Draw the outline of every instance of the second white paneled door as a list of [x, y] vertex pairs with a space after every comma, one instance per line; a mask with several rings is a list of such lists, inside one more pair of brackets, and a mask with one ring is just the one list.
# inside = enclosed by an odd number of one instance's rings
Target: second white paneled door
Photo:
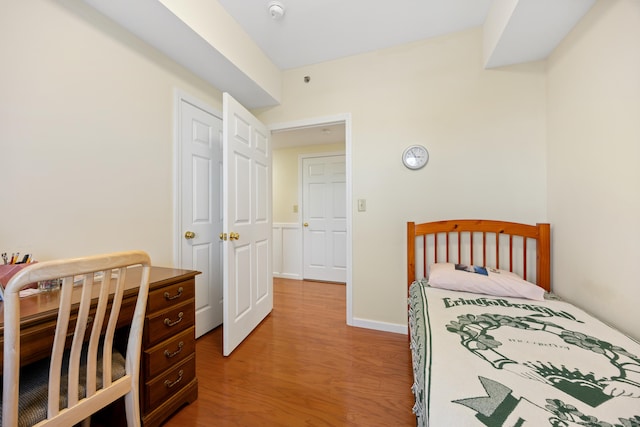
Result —
[[196, 312], [196, 338], [220, 325], [223, 321], [222, 268], [222, 243], [218, 237], [222, 229], [221, 189], [222, 185], [222, 119], [182, 99], [180, 103], [181, 179], [181, 252], [180, 266], [202, 272], [196, 278], [195, 294]]
[[344, 155], [331, 156], [302, 158], [302, 167], [303, 192], [302, 199], [303, 221], [303, 275], [305, 279], [346, 283], [346, 235], [346, 164]]

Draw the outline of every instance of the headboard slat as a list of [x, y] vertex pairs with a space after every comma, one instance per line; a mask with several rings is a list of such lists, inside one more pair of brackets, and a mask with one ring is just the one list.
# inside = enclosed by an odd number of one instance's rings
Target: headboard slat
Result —
[[[434, 259], [437, 260], [438, 258], [438, 249], [437, 251], [438, 245], [438, 236], [436, 233], [434, 236]], [[425, 234], [424, 238], [425, 246], [427, 241], [427, 237]], [[426, 245], [425, 247], [425, 255], [426, 253]], [[423, 270], [425, 273], [426, 274], [426, 270]], [[426, 255], [425, 258], [426, 260]]]
[[496, 256], [496, 263], [499, 267], [500, 263], [500, 256], [499, 252], [500, 244], [499, 245], [500, 240], [500, 236], [499, 232], [494, 234], [495, 238], [495, 242]]
[[[509, 235], [509, 271], [513, 272], [513, 236], [511, 235]], [[526, 243], [525, 246], [526, 248]]]
[[487, 260], [486, 249], [486, 232], [483, 232], [482, 235], [482, 263], [485, 264], [486, 264]]
[[423, 242], [423, 266], [426, 266], [428, 261], [427, 254], [427, 236], [425, 235], [422, 240]]
[[523, 255], [524, 253], [523, 260], [523, 265], [524, 277], [527, 277], [527, 239], [525, 239], [527, 238], [523, 239]]

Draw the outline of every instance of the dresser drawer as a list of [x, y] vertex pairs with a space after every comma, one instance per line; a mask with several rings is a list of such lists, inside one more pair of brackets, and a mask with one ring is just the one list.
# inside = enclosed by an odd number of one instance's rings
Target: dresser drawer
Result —
[[187, 300], [194, 298], [195, 294], [195, 279], [190, 279], [185, 281], [184, 281], [167, 286], [160, 289], [149, 292], [147, 307], [147, 313], [151, 314], [171, 307], [182, 303]]
[[157, 267], [153, 267], [150, 276], [150, 287], [144, 324], [142, 350], [140, 356], [141, 367], [139, 383], [142, 426], [147, 427], [158, 427], [183, 406], [197, 400], [198, 384], [195, 372], [195, 276], [201, 273], [196, 271]]
[[195, 328], [191, 327], [172, 337], [149, 349], [145, 349], [143, 354], [144, 362], [145, 378], [151, 379], [158, 374], [175, 365], [195, 352]]
[[190, 356], [169, 370], [163, 373], [154, 379], [145, 384], [145, 412], [154, 408], [160, 403], [169, 398], [191, 382], [195, 377], [195, 355], [193, 352]]
[[182, 304], [176, 305], [167, 310], [156, 313], [151, 313], [145, 318], [144, 347], [147, 348], [188, 328], [195, 324], [195, 307], [194, 300], [190, 299]]

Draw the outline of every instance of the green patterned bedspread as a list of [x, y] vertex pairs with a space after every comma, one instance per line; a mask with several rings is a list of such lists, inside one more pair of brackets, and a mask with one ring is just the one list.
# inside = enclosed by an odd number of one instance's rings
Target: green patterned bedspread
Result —
[[436, 289], [418, 281], [411, 286], [409, 301], [409, 322], [414, 375], [415, 412], [418, 426], [444, 427], [453, 426], [508, 426], [525, 427], [558, 426], [640, 427], [640, 344], [570, 304], [559, 300], [534, 301]]

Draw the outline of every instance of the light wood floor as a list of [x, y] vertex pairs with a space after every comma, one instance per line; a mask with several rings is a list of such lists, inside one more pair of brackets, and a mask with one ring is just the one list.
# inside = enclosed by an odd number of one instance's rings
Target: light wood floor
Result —
[[222, 332], [221, 327], [198, 339], [196, 350], [199, 393], [197, 401], [181, 409], [166, 423], [165, 427], [200, 426], [411, 426], [416, 424], [411, 409], [414, 399], [410, 390], [412, 379], [407, 336], [346, 326], [345, 285], [278, 279], [274, 279], [274, 310], [242, 344], [227, 358], [222, 357]]

